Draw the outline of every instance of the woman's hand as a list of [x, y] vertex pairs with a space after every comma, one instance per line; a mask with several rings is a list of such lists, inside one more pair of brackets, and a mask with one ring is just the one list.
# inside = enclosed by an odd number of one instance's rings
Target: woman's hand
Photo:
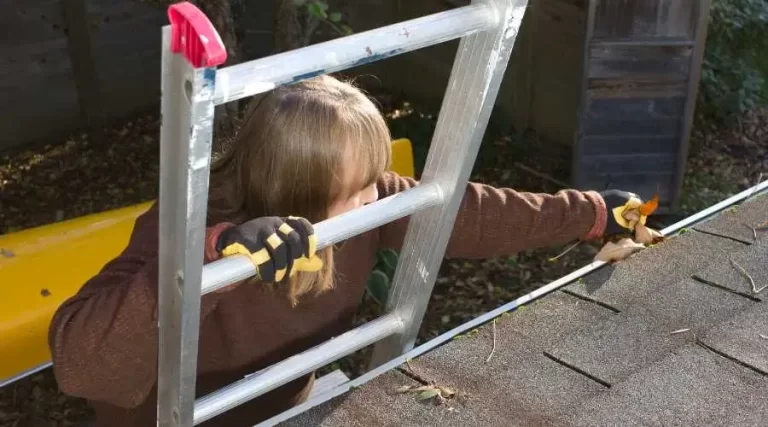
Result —
[[223, 257], [238, 254], [247, 255], [253, 262], [257, 269], [258, 278], [265, 282], [280, 282], [286, 277], [291, 277], [299, 271], [315, 272], [322, 268], [323, 262], [316, 254], [316, 238], [312, 225], [308, 220], [298, 217], [263, 217], [251, 220], [223, 231], [218, 237], [216, 249]]
[[[631, 232], [633, 231], [628, 220], [623, 217], [623, 213], [628, 209], [637, 208], [643, 204], [642, 199], [637, 195], [633, 193], [615, 189], [613, 190], [607, 190], [600, 193], [606, 205], [608, 217], [604, 236], [609, 236]], [[644, 223], [644, 219], [641, 221]]]

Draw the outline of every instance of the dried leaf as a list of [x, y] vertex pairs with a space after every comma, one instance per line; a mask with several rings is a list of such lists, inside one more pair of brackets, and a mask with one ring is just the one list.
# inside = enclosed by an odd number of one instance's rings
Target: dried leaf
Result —
[[643, 244], [635, 242], [630, 238], [624, 238], [616, 242], [607, 242], [595, 257], [595, 261], [602, 261], [607, 263], [622, 260], [628, 257], [632, 254], [646, 247]]
[[659, 198], [658, 193], [650, 200], [639, 206], [639, 211], [641, 215], [646, 216], [650, 216], [658, 208]]
[[640, 220], [640, 214], [637, 208], [634, 209], [627, 210], [622, 213], [623, 217], [628, 221], [629, 229], [633, 231]]
[[440, 390], [435, 388], [436, 389], [427, 390], [422, 392], [418, 395], [417, 400], [425, 400], [436, 397], [440, 394]]
[[647, 245], [656, 244], [666, 239], [661, 233], [656, 230], [652, 229], [641, 224], [637, 224], [635, 228], [635, 241], [642, 244]]
[[443, 398], [450, 398], [454, 396], [456, 394], [455, 391], [447, 387], [439, 387], [440, 393]]
[[629, 221], [639, 221], [640, 219], [640, 214], [638, 209], [632, 209], [626, 211], [622, 214], [625, 219]]
[[411, 390], [412, 388], [412, 386], [404, 385], [406, 386], [397, 387], [399, 388], [395, 391], [398, 393], [405, 393]]

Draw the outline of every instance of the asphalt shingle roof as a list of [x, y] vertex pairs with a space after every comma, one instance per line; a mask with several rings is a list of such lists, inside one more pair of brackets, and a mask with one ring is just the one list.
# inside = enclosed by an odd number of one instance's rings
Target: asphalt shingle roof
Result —
[[[768, 284], [768, 232], [758, 232], [756, 240], [750, 228], [768, 220], [768, 193], [756, 196], [659, 245], [649, 248], [618, 264], [605, 267], [564, 288], [480, 328], [478, 333], [460, 337], [410, 362], [410, 366], [390, 371], [362, 386], [280, 424], [286, 426], [486, 426], [547, 425], [560, 426], [709, 425], [768, 426], [768, 289], [755, 295], [747, 278], [732, 265], [731, 259], [750, 274], [759, 288]], [[413, 394], [395, 392], [399, 386], [420, 384], [402, 371], [412, 368], [420, 377], [458, 391], [459, 397], [441, 403], [418, 401]], [[497, 348], [488, 362], [495, 331]]]

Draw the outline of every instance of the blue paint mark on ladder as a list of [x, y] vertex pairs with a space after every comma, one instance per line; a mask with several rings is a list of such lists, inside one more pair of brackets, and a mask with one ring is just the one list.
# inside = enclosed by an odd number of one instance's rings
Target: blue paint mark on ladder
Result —
[[204, 82], [204, 86], [212, 86], [215, 84], [216, 68], [211, 67], [209, 68], [205, 68], [203, 74]]
[[[368, 48], [369, 55], [358, 60], [353, 63], [348, 67], [344, 68], [350, 68], [385, 59], [399, 54], [405, 51], [401, 48], [400, 48], [377, 54], [372, 54]], [[321, 69], [314, 71], [294, 76], [289, 83], [295, 83], [328, 73], [326, 69]]]
[[369, 63], [374, 62], [394, 56], [399, 54], [403, 52], [403, 48], [394, 49], [389, 51], [378, 54], [372, 54], [357, 61], [352, 64], [352, 67], [357, 67]]

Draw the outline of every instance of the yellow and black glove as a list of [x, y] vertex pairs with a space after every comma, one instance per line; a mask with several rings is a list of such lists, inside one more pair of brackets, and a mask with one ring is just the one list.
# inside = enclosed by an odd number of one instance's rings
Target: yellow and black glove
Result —
[[[627, 233], [633, 231], [634, 225], [624, 217], [624, 213], [633, 209], [639, 209], [643, 204], [642, 199], [637, 195], [633, 193], [614, 189], [615, 190], [607, 190], [600, 193], [606, 205], [608, 217], [604, 235], [609, 236]], [[645, 225], [647, 217], [646, 215], [639, 215], [638, 223]]]
[[298, 217], [263, 217], [248, 221], [240, 225], [228, 229], [222, 232], [217, 241], [216, 249], [223, 256], [242, 254], [250, 257], [257, 269], [258, 277], [265, 282], [280, 282], [286, 277], [291, 277], [299, 271], [313, 272], [318, 271], [322, 268], [323, 262], [316, 254], [316, 238], [312, 225], [308, 220]]

